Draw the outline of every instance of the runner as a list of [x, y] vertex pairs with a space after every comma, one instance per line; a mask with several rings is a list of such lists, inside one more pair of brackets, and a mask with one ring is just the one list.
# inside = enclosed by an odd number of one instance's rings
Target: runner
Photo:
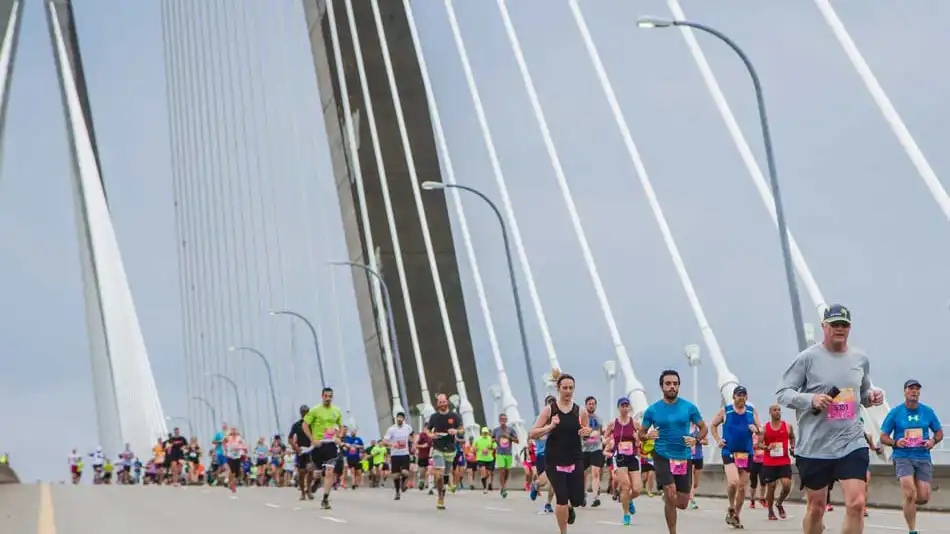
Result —
[[132, 462], [135, 456], [133, 452], [130, 449], [131, 447], [129, 443], [125, 443], [125, 448], [119, 455], [119, 464], [120, 468], [117, 481], [119, 485], [127, 485], [131, 484], [131, 480]]
[[321, 503], [323, 509], [330, 509], [329, 495], [334, 481], [334, 470], [338, 452], [338, 443], [341, 439], [342, 421], [342, 411], [332, 404], [333, 394], [332, 388], [324, 387], [321, 394], [322, 403], [312, 408], [304, 417], [303, 430], [312, 441], [320, 440], [311, 451], [311, 457], [316, 478], [315, 483], [319, 481], [321, 474], [324, 478], [323, 483], [324, 492]]
[[384, 437], [384, 444], [391, 449], [391, 470], [394, 476], [395, 500], [400, 500], [400, 493], [405, 487], [408, 482], [410, 463], [410, 437], [412, 430], [410, 426], [405, 423], [405, 415], [402, 411], [396, 415], [396, 423], [389, 428]]
[[74, 448], [68, 458], [68, 462], [70, 469], [70, 473], [73, 485], [77, 485], [80, 482], [82, 474], [81, 470], [82, 462], [82, 456], [78, 454], [77, 449]]
[[201, 448], [196, 437], [192, 437], [191, 441], [188, 447], [188, 452], [187, 457], [189, 468], [189, 479], [190, 483], [195, 484], [199, 483], [200, 470]]
[[475, 440], [473, 445], [476, 453], [476, 460], [479, 467], [479, 475], [482, 482], [483, 494], [487, 494], [489, 490], [488, 486], [489, 482], [489, 466], [493, 463], [492, 452], [496, 445], [491, 436], [490, 431], [487, 427], [482, 427], [480, 436]]
[[310, 465], [312, 442], [311, 437], [304, 429], [307, 424], [304, 419], [310, 410], [307, 405], [302, 405], [299, 409], [300, 419], [293, 424], [289, 434], [289, 441], [295, 455], [295, 460], [297, 472], [297, 486], [300, 491], [300, 500], [313, 500], [314, 497], [311, 491], [311, 472]]
[[506, 498], [508, 493], [507, 488], [507, 484], [513, 464], [513, 443], [519, 443], [519, 437], [513, 428], [509, 427], [507, 423], [508, 421], [506, 413], [499, 415], [499, 425], [492, 433], [492, 438], [495, 444], [495, 467], [499, 471], [500, 481], [500, 493], [502, 498]]
[[418, 490], [424, 490], [428, 481], [429, 489], [429, 493], [432, 494], [431, 467], [432, 437], [425, 431], [421, 431], [415, 434], [415, 443], [414, 443], [418, 468], [417, 474], [419, 479], [418, 482]]
[[833, 480], [839, 481], [847, 508], [841, 532], [856, 534], [864, 531], [865, 483], [869, 460], [868, 447], [863, 430], [857, 418], [857, 401], [868, 407], [883, 404], [883, 392], [871, 388], [868, 357], [863, 351], [847, 345], [852, 323], [850, 310], [836, 303], [824, 311], [822, 326], [824, 337], [823, 343], [813, 345], [801, 352], [783, 374], [776, 393], [779, 404], [796, 410], [799, 434], [796, 464], [803, 489], [807, 489], [807, 505], [803, 525], [803, 534], [821, 534], [823, 525], [822, 521], [827, 501], [827, 488]]
[[596, 414], [597, 402], [596, 397], [590, 396], [585, 399], [585, 406], [590, 427], [592, 431], [590, 436], [583, 442], [582, 447], [587, 491], [595, 494], [591, 506], [596, 507], [600, 506], [601, 482], [601, 475], [604, 465], [604, 458], [601, 431], [601, 421]]
[[[739, 518], [744, 503], [746, 485], [749, 481], [749, 474], [753, 451], [753, 434], [759, 433], [760, 423], [753, 405], [747, 403], [748, 392], [744, 386], [738, 385], [733, 390], [733, 403], [722, 407], [711, 423], [711, 432], [720, 449], [726, 478], [729, 507], [725, 517], [726, 523], [737, 528], [744, 528]], [[723, 433], [720, 437], [719, 425], [723, 425]]]
[[619, 416], [604, 429], [605, 447], [614, 452], [614, 481], [620, 492], [620, 501], [624, 525], [630, 525], [632, 515], [636, 513], [634, 501], [639, 495], [641, 490], [641, 478], [639, 474], [640, 463], [636, 455], [639, 443], [637, 426], [631, 414], [631, 404], [628, 397], [622, 397], [617, 401]]
[[219, 478], [227, 466], [227, 460], [223, 445], [225, 439], [230, 434], [228, 425], [225, 421], [222, 425], [221, 430], [215, 434], [212, 441], [213, 445], [214, 460], [212, 463], [217, 468], [213, 471], [216, 479]]
[[930, 450], [944, 438], [940, 421], [931, 407], [920, 402], [921, 383], [911, 378], [904, 383], [904, 402], [890, 410], [882, 425], [880, 439], [882, 444], [893, 447], [892, 458], [903, 495], [903, 514], [910, 534], [917, 534], [916, 523], [917, 506], [928, 503], [930, 496], [933, 467]]
[[[791, 490], [791, 457], [794, 453], [795, 443], [795, 434], [791, 426], [781, 419], [781, 406], [774, 404], [769, 408], [770, 420], [764, 427], [763, 438], [759, 443], [759, 448], [765, 452], [761, 477], [763, 485], [767, 486], [766, 497], [769, 520], [786, 519], [786, 514], [783, 505]], [[782, 490], [777, 500], [775, 498], [776, 483], [781, 483]], [[776, 508], [778, 512], [778, 518], [775, 513]]]
[[231, 427], [228, 436], [224, 442], [224, 447], [227, 457], [227, 465], [229, 470], [228, 483], [232, 493], [236, 493], [238, 481], [242, 477], [243, 473], [242, 459], [247, 452], [247, 445], [237, 428]]
[[639, 440], [655, 439], [654, 462], [657, 486], [661, 489], [664, 500], [664, 512], [669, 534], [676, 534], [677, 511], [686, 509], [692, 487], [690, 465], [691, 447], [697, 443], [697, 438], [690, 435], [690, 422], [700, 427], [698, 438], [701, 442], [708, 431], [697, 406], [679, 397], [680, 377], [675, 370], [666, 370], [661, 373], [659, 381], [664, 397], [650, 406], [644, 414], [639, 430]]
[[591, 433], [586, 410], [582, 412], [574, 401], [575, 381], [572, 376], [554, 369], [551, 376], [556, 382], [558, 398], [543, 408], [535, 424], [529, 433], [530, 438], [538, 439], [547, 434], [546, 457], [546, 469], [547, 477], [554, 490], [557, 505], [554, 514], [560, 533], [566, 533], [567, 526], [574, 523], [576, 516], [574, 508], [584, 503], [585, 494], [581, 440], [589, 437]]
[[92, 459], [92, 464], [94, 471], [94, 479], [93, 481], [94, 485], [99, 485], [102, 480], [102, 470], [105, 462], [105, 458], [102, 447], [97, 447], [94, 452], [90, 453], [89, 455]]
[[268, 464], [269, 449], [265, 443], [265, 437], [259, 437], [254, 449], [254, 460], [251, 467], [251, 478], [256, 481], [258, 486], [264, 485], [265, 478], [265, 474]]
[[753, 455], [749, 467], [749, 485], [750, 489], [749, 494], [750, 504], [750, 508], [755, 508], [757, 501], [762, 508], [767, 506], [765, 495], [766, 489], [765, 483], [761, 483], [761, 473], [764, 461], [765, 451], [758, 446], [762, 436], [756, 432], [753, 436]]
[[448, 482], [447, 468], [451, 468], [456, 452], [456, 441], [464, 438], [464, 431], [461, 418], [458, 413], [449, 410], [449, 403], [448, 396], [440, 393], [436, 398], [436, 412], [430, 416], [427, 426], [427, 430], [433, 438], [433, 449], [432, 453], [433, 467], [437, 490], [437, 509], [441, 510], [445, 509], [444, 499]]
[[699, 485], [704, 465], [703, 454], [703, 447], [709, 444], [705, 436], [701, 440], [699, 437], [699, 429], [697, 425], [691, 423], [690, 429], [690, 435], [697, 439], [697, 443], [692, 448], [692, 489], [690, 493], [690, 500], [689, 507], [696, 510], [698, 506], [695, 500], [695, 492]]
[[347, 469], [351, 477], [351, 488], [354, 490], [359, 486], [362, 480], [362, 464], [361, 460], [364, 453], [364, 443], [362, 439], [357, 436], [357, 428], [350, 429], [350, 434], [343, 438], [343, 443], [346, 455]]

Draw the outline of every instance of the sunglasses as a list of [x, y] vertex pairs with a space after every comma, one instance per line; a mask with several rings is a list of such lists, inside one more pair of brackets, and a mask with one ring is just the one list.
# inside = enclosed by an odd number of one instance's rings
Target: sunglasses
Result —
[[843, 321], [836, 321], [832, 322], [829, 322], [828, 325], [832, 328], [850, 328], [851, 324], [847, 322]]

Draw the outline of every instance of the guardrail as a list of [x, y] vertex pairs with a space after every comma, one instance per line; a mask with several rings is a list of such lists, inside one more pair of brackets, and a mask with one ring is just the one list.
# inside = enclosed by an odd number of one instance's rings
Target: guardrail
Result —
[[13, 469], [9, 464], [3, 463], [5, 464], [0, 464], [0, 485], [9, 484], [19, 484], [20, 481], [16, 473]]

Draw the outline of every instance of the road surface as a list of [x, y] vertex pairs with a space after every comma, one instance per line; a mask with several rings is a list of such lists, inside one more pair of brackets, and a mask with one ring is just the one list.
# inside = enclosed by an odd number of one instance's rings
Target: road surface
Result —
[[[394, 501], [391, 489], [338, 490], [332, 496], [333, 510], [322, 511], [318, 501], [300, 502], [292, 489], [240, 489], [236, 496], [221, 488], [197, 488], [35, 485], [0, 486], [0, 532], [22, 534], [166, 534], [170, 532], [227, 532], [231, 534], [281, 532], [312, 532], [315, 527], [328, 534], [409, 534], [447, 532], [454, 534], [483, 534], [494, 531], [545, 534], [557, 532], [552, 515], [538, 515], [539, 505], [529, 501], [525, 492], [512, 492], [506, 500], [497, 494], [483, 495], [481, 491], [466, 491], [447, 497], [447, 511], [436, 511], [434, 498], [413, 489], [400, 501]], [[736, 531], [723, 523], [724, 500], [700, 499], [700, 509], [681, 512], [679, 534], [718, 534]], [[606, 507], [581, 509], [572, 531], [588, 533], [623, 529], [618, 505], [608, 500]], [[769, 522], [763, 509], [745, 510], [743, 516], [747, 532], [800, 532], [801, 505], [788, 505], [789, 520]], [[665, 533], [660, 499], [640, 497], [633, 525], [645, 532]], [[873, 510], [867, 521], [866, 533], [906, 532], [899, 510]], [[921, 514], [917, 528], [926, 533], [950, 532], [950, 514]], [[839, 533], [841, 510], [827, 514], [828, 534]]]

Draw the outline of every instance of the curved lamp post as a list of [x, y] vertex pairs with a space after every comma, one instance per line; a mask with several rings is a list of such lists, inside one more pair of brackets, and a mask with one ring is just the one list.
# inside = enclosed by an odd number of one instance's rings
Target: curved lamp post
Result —
[[277, 427], [277, 432], [280, 433], [282, 427], [280, 421], [276, 393], [271, 366], [266, 356], [258, 350], [251, 347], [242, 346], [238, 347], [229, 347], [230, 352], [244, 351], [252, 353], [259, 357], [264, 364], [267, 373], [275, 420]]
[[610, 360], [603, 364], [603, 368], [605, 372], [608, 383], [609, 391], [609, 407], [611, 420], [615, 418], [617, 400], [615, 396], [615, 389], [617, 373], [616, 361]]
[[224, 381], [230, 385], [234, 391], [239, 420], [240, 420], [244, 432], [249, 432], [249, 429], [244, 418], [242, 406], [240, 398], [239, 389], [236, 383], [231, 378], [219, 373], [206, 373], [206, 376], [210, 378], [217, 378]]
[[759, 113], [772, 194], [774, 198], [777, 223], [794, 324], [799, 350], [805, 350], [808, 346], [805, 334], [796, 277], [792, 264], [789, 241], [774, 158], [772, 141], [766, 111], [763, 92], [757, 71], [744, 51], [731, 39], [721, 32], [704, 24], [685, 20], [660, 18], [644, 16], [639, 18], [637, 23], [640, 28], [663, 28], [677, 26], [690, 27], [715, 36], [731, 48], [743, 62], [751, 77], [754, 88]]
[[321, 349], [319, 339], [314, 326], [306, 317], [299, 313], [289, 310], [273, 310], [268, 313], [273, 316], [280, 315], [287, 315], [295, 317], [303, 321], [308, 327], [311, 332], [314, 344], [316, 356], [321, 383], [321, 387], [326, 387], [326, 383]]
[[208, 400], [201, 396], [193, 396], [192, 399], [198, 401], [204, 405], [209, 409], [211, 413], [212, 427], [213, 428], [220, 423], [217, 418], [217, 411], [214, 407]]

